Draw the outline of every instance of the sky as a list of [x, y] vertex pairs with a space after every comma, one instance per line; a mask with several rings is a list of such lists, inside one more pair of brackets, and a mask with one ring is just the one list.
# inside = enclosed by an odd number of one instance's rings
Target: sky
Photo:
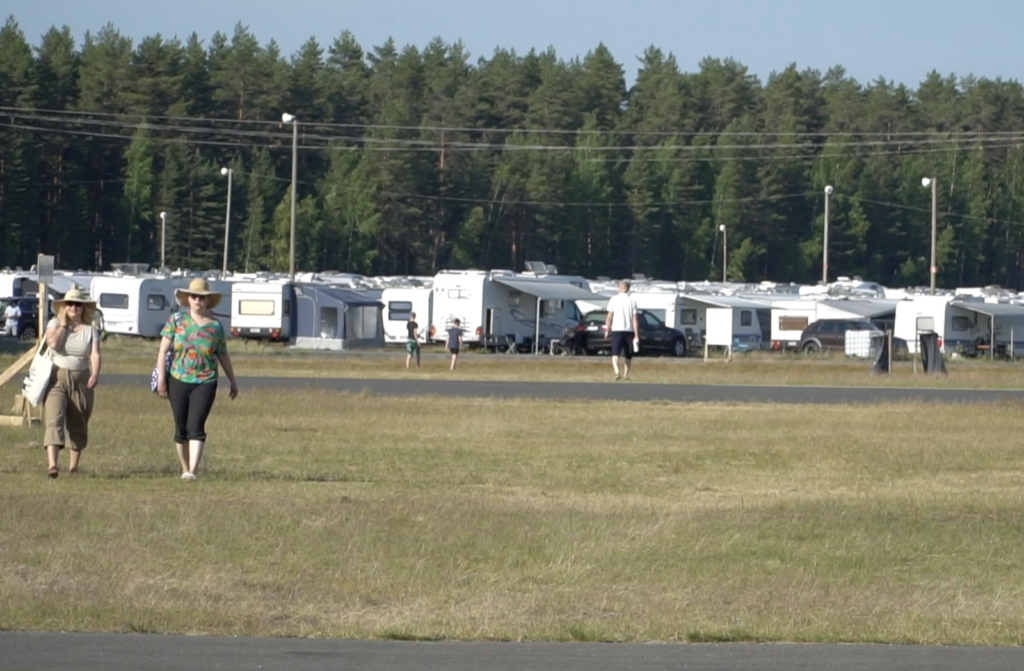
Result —
[[862, 84], [881, 78], [914, 88], [933, 70], [948, 75], [1024, 80], [1024, 59], [1019, 57], [1019, 31], [1024, 22], [1024, 2], [1013, 0], [975, 0], [969, 3], [949, 1], [869, 0], [834, 2], [799, 0], [629, 0], [621, 3], [608, 0], [313, 0], [181, 0], [158, 3], [136, 0], [37, 0], [0, 11], [13, 16], [33, 46], [51, 26], [68, 26], [78, 40], [108, 23], [135, 40], [157, 34], [184, 39], [194, 31], [206, 45], [218, 30], [230, 36], [240, 22], [264, 45], [273, 38], [287, 56], [293, 54], [312, 36], [326, 49], [345, 29], [351, 31], [366, 52], [392, 38], [400, 45], [424, 46], [437, 36], [450, 43], [461, 39], [474, 59], [490, 56], [498, 46], [522, 53], [551, 46], [562, 58], [582, 57], [602, 42], [625, 69], [627, 84], [635, 80], [638, 56], [651, 44], [675, 56], [683, 72], [695, 72], [704, 57], [735, 58], [762, 81], [791, 64], [823, 71], [838, 64]]

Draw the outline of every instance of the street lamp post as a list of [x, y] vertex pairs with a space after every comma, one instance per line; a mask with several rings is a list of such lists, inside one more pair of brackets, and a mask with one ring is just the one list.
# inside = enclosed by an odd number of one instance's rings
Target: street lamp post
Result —
[[825, 198], [824, 213], [823, 249], [822, 283], [827, 286], [828, 282], [828, 249], [829, 227], [829, 207], [830, 197], [833, 192], [833, 186], [827, 185], [824, 189]]
[[722, 272], [722, 279], [723, 283], [727, 281], [727, 230], [725, 224], [721, 224], [719, 228], [723, 235], [723, 249]]
[[220, 171], [222, 175], [226, 175], [228, 180], [227, 189], [227, 197], [223, 254], [222, 275], [226, 276], [227, 272], [229, 249], [229, 238], [231, 207], [232, 183], [233, 169], [226, 167], [222, 167]]
[[166, 211], [162, 211], [158, 214], [161, 220], [161, 242], [160, 265], [161, 271], [166, 267], [165, 260], [166, 223], [167, 215]]
[[931, 242], [930, 265], [930, 292], [933, 296], [936, 292], [936, 276], [937, 272], [936, 257], [937, 214], [937, 192], [936, 185], [937, 181], [935, 177], [926, 177], [922, 179], [922, 186], [926, 188], [931, 187]]
[[282, 113], [282, 122], [287, 125], [290, 124], [293, 130], [292, 139], [292, 163], [291, 186], [290, 244], [290, 269], [289, 271], [292, 281], [295, 277], [295, 252], [297, 181], [297, 137], [299, 121], [294, 115], [287, 113]]

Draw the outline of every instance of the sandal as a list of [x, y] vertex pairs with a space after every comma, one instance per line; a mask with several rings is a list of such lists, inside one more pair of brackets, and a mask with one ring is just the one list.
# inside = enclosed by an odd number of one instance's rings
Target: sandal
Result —
[[59, 475], [59, 471], [57, 466], [53, 466], [48, 469], [48, 477], [51, 479], [56, 479]]

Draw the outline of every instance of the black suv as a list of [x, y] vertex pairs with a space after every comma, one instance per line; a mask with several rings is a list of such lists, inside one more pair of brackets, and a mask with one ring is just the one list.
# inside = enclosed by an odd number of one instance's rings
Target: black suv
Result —
[[[845, 352], [845, 337], [847, 331], [871, 331], [873, 335], [884, 336], [884, 331], [868, 320], [832, 319], [824, 319], [812, 323], [802, 332], [798, 347], [799, 351], [810, 354], [831, 350]], [[893, 337], [893, 356], [903, 356], [909, 352], [908, 345], [904, 339]]]
[[[39, 318], [37, 297], [10, 297], [0, 299], [0, 325], [5, 325], [6, 319], [4, 315], [6, 309], [11, 302], [16, 301], [21, 311], [18, 330], [14, 335], [21, 340], [35, 340], [38, 335], [38, 324]], [[0, 334], [4, 331], [0, 326]]]
[[[682, 331], [666, 326], [656, 315], [639, 309], [638, 316], [640, 331], [639, 355], [656, 353], [684, 357], [687, 352], [687, 343], [686, 336]], [[586, 313], [577, 328], [581, 337], [578, 341], [587, 354], [593, 354], [611, 350], [610, 336], [605, 326], [608, 313], [605, 309]]]

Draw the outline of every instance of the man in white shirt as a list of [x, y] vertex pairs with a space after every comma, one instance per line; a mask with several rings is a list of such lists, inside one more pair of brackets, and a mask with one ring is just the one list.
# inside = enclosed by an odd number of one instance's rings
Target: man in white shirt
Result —
[[22, 315], [16, 299], [9, 302], [4, 312], [5, 320], [4, 332], [5, 336], [17, 337], [18, 333], [19, 322]]
[[620, 379], [619, 357], [624, 355], [623, 377], [628, 380], [632, 356], [639, 346], [639, 329], [638, 308], [633, 298], [629, 295], [630, 283], [624, 280], [619, 283], [619, 293], [609, 300], [607, 308], [606, 327], [609, 331], [611, 341], [612, 363], [616, 381]]

